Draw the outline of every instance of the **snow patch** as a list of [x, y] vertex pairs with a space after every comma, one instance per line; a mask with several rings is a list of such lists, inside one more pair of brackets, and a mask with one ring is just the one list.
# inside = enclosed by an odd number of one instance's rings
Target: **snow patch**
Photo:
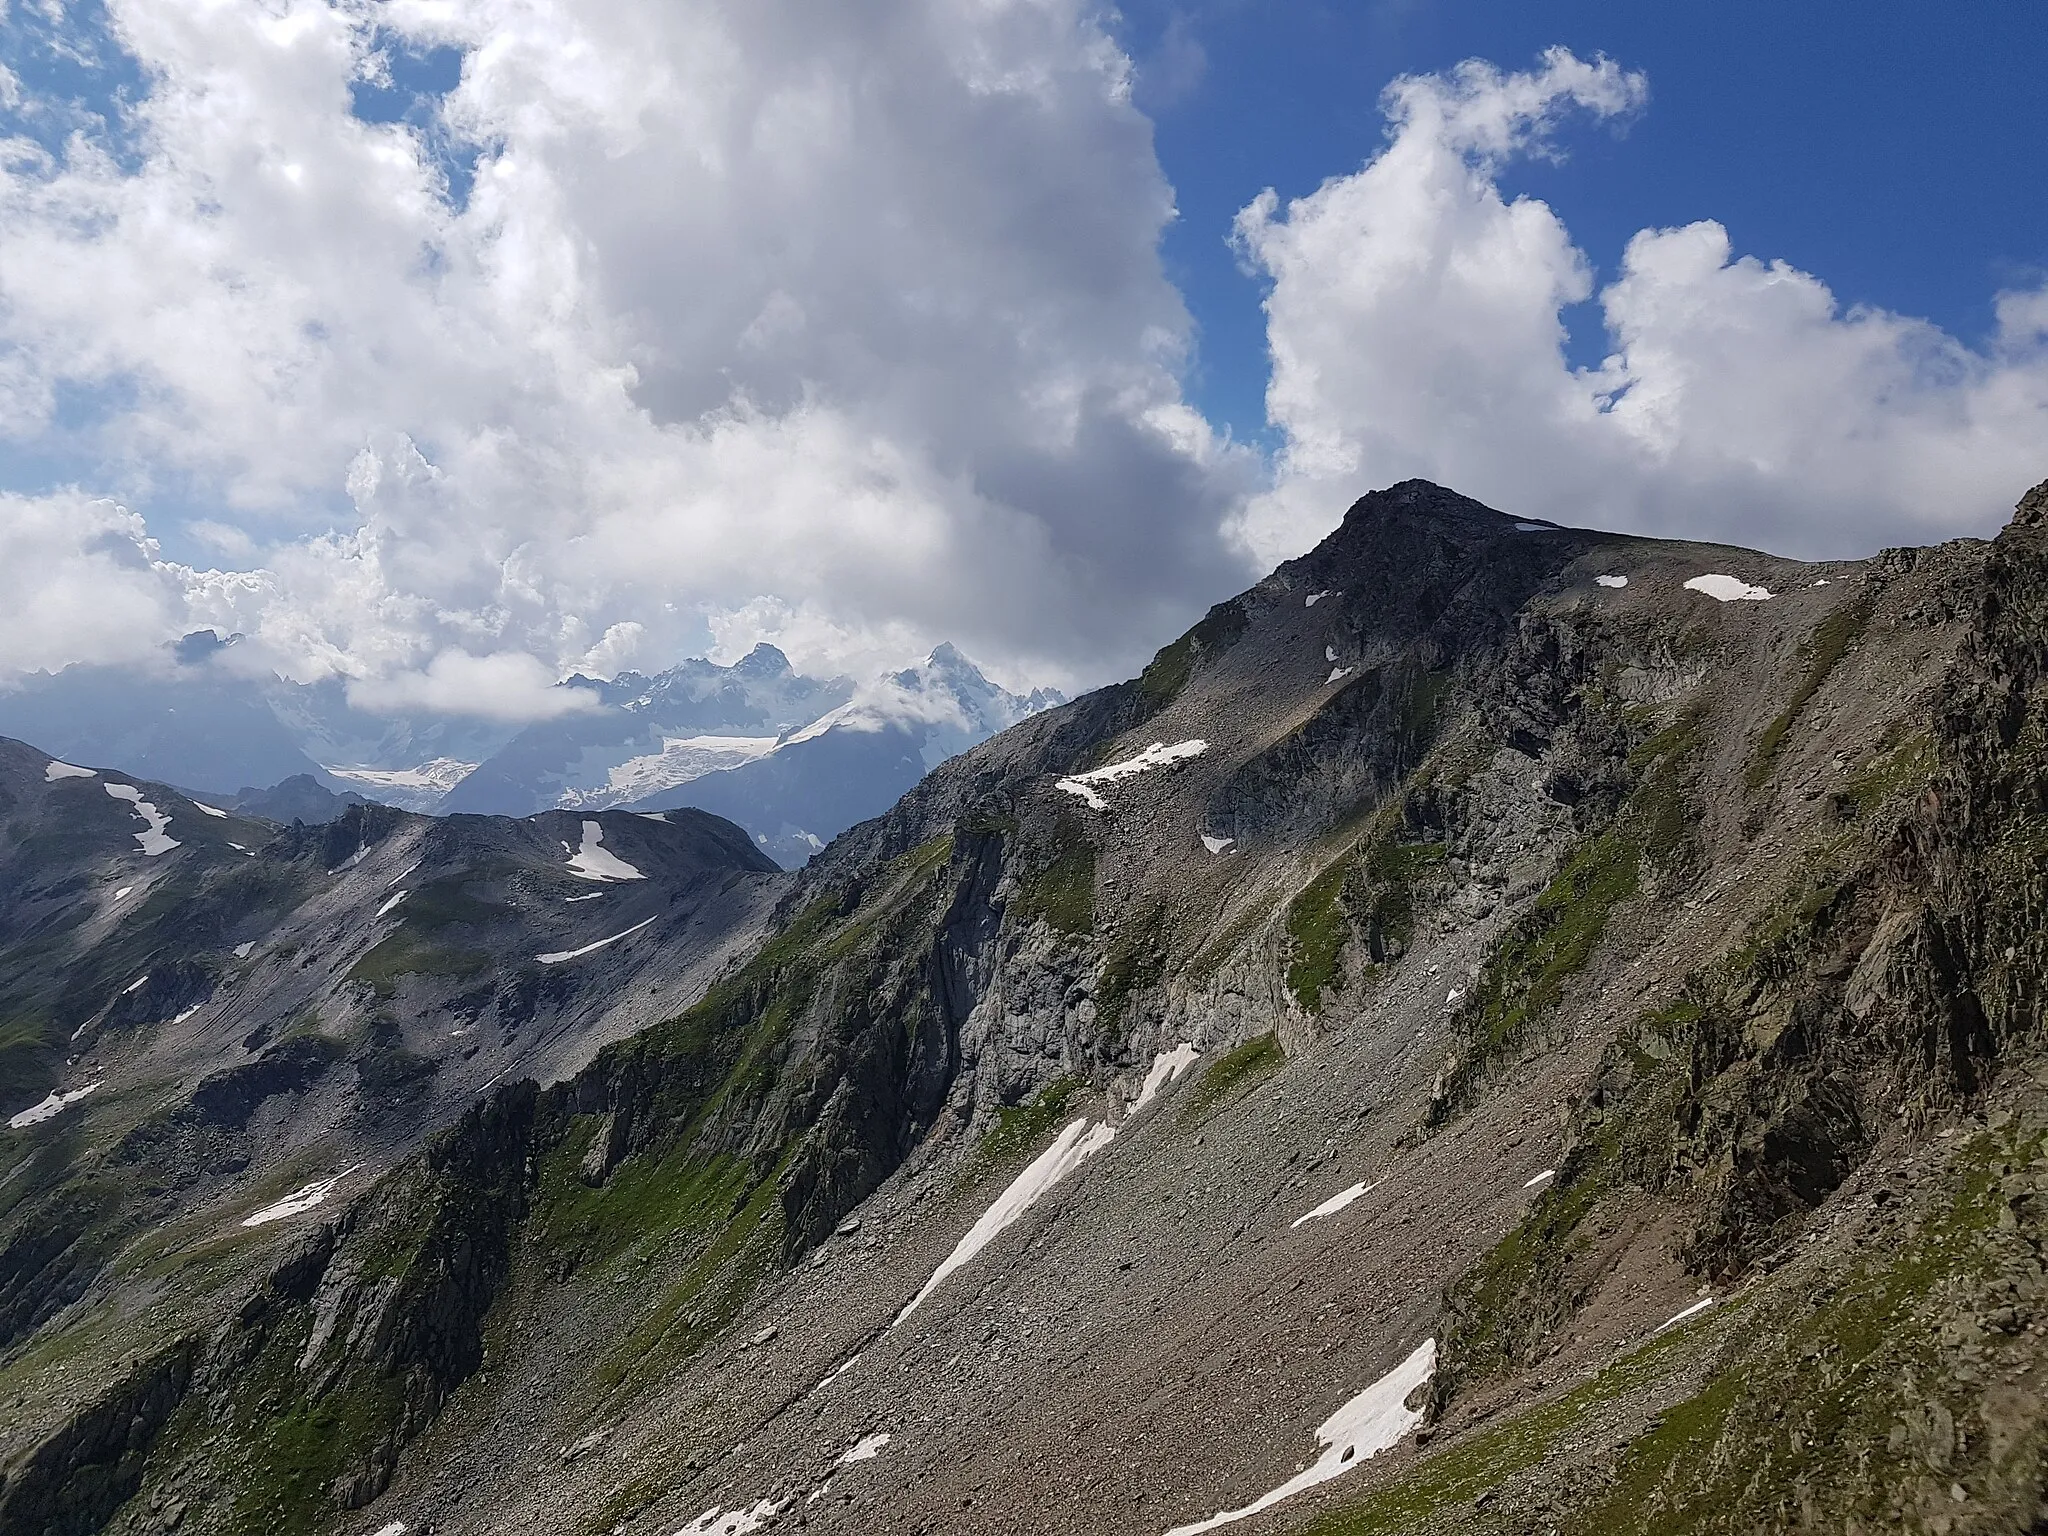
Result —
[[652, 917], [619, 933], [572, 951], [543, 954], [536, 957], [540, 964], [553, 965], [576, 959], [624, 939], [652, 924], [657, 919]]
[[386, 889], [388, 890], [399, 885], [418, 869], [423, 861], [416, 859], [387, 884]]
[[1517, 521], [1514, 525], [1516, 531], [1520, 532], [1543, 531], [1556, 531], [1554, 526], [1546, 523], [1525, 521]]
[[1138, 1114], [1166, 1087], [1190, 1070], [1200, 1056], [1198, 1050], [1189, 1043], [1183, 1042], [1156, 1056], [1138, 1093], [1126, 1112], [1127, 1119]]
[[596, 820], [583, 820], [581, 846], [569, 861], [569, 871], [579, 878], [602, 882], [641, 879], [646, 878], [640, 871], [601, 846], [604, 832]]
[[1094, 810], [1107, 810], [1107, 803], [1092, 786], [1107, 784], [1204, 753], [1209, 748], [1206, 740], [1193, 739], [1170, 745], [1154, 742], [1133, 757], [1086, 772], [1056, 780], [1056, 788], [1083, 800]]
[[409, 893], [405, 890], [399, 890], [384, 901], [374, 915], [374, 919], [381, 919], [399, 905]]
[[1310, 1221], [1331, 1215], [1340, 1211], [1370, 1191], [1375, 1185], [1361, 1181], [1331, 1197], [1294, 1220], [1289, 1226], [1296, 1229]]
[[113, 900], [117, 902], [127, 897], [133, 891], [133, 886], [125, 886], [117, 889], [114, 893]]
[[564, 904], [570, 904], [602, 899], [605, 892], [594, 892], [573, 897], [564, 898]]
[[1624, 588], [1628, 585], [1628, 577], [1624, 575], [1598, 575], [1595, 579], [1597, 585], [1607, 588], [1619, 589]]
[[46, 766], [45, 775], [46, 783], [77, 777], [90, 778], [97, 777], [97, 770], [73, 765], [52, 759]]
[[1523, 1189], [1531, 1189], [1551, 1181], [1555, 1176], [1555, 1169], [1544, 1169], [1525, 1182]]
[[254, 941], [246, 941], [236, 946], [233, 952], [237, 959], [246, 959], [252, 952], [255, 946]]
[[479, 764], [443, 757], [430, 760], [408, 769], [391, 770], [327, 767], [325, 771], [336, 778], [374, 790], [415, 792], [412, 798], [431, 797], [446, 793], [468, 776]]
[[1325, 660], [1329, 663], [1334, 663], [1338, 660], [1336, 649], [1333, 645], [1325, 645]]
[[1324, 590], [1307, 595], [1304, 605], [1309, 608], [1313, 608], [1319, 600], [1335, 595], [1332, 590]]
[[1350, 667], [1340, 667], [1332, 670], [1326, 679], [1325, 687], [1334, 684], [1350, 674], [1354, 669]]
[[140, 977], [123, 989], [123, 995], [131, 993], [142, 987], [147, 981], [147, 974]]
[[404, 1521], [395, 1521], [379, 1528], [373, 1536], [403, 1536], [408, 1528]]
[[702, 735], [675, 737], [663, 735], [660, 751], [638, 755], [606, 769], [605, 783], [586, 789], [565, 788], [559, 803], [566, 808], [603, 808], [626, 804], [671, 790], [714, 772], [738, 767], [773, 753], [781, 740], [777, 737]]
[[307, 1184], [278, 1201], [253, 1213], [242, 1220], [241, 1226], [251, 1228], [272, 1223], [307, 1211], [324, 1202], [343, 1180], [363, 1165], [356, 1164], [329, 1178]]
[[101, 1085], [96, 1080], [70, 1092], [53, 1091], [44, 1100], [11, 1116], [8, 1123], [11, 1129], [18, 1129], [49, 1120], [72, 1104], [92, 1094]]
[[1207, 851], [1213, 855], [1222, 854], [1234, 841], [1233, 837], [1217, 837], [1207, 834], [1201, 834], [1201, 840]]
[[678, 1531], [673, 1536], [746, 1536], [760, 1529], [780, 1512], [785, 1505], [781, 1502], [762, 1500], [749, 1508], [736, 1508], [726, 1512], [715, 1506]]
[[1682, 1310], [1658, 1326], [1653, 1332], [1660, 1333], [1689, 1318], [1715, 1305], [1715, 1298], [1710, 1296], [1698, 1301]]
[[192, 801], [193, 806], [204, 814], [215, 818], [226, 819], [229, 813], [201, 802]]
[[109, 783], [103, 786], [108, 796], [131, 803], [135, 816], [145, 823], [146, 830], [134, 834], [144, 855], [155, 857], [182, 845], [165, 834], [171, 818], [143, 797], [139, 790], [129, 785]]
[[1735, 577], [1723, 574], [1710, 573], [1691, 578], [1683, 583], [1685, 589], [1701, 593], [1724, 603], [1734, 601], [1759, 601], [1769, 599], [1774, 595], [1764, 587], [1749, 584]]
[[892, 1437], [887, 1431], [865, 1436], [855, 1445], [838, 1458], [838, 1465], [849, 1465], [876, 1459], [891, 1442]]
[[1397, 1443], [1422, 1421], [1422, 1412], [1405, 1407], [1405, 1399], [1433, 1375], [1436, 1344], [1432, 1338], [1419, 1346], [1405, 1361], [1339, 1408], [1316, 1430], [1320, 1454], [1311, 1466], [1242, 1509], [1227, 1511], [1200, 1522], [1174, 1528], [1166, 1536], [1195, 1536], [1255, 1515], [1303, 1491], [1339, 1477]]
[[899, 1325], [915, 1312], [943, 1281], [974, 1258], [1053, 1187], [1112, 1140], [1116, 1130], [1106, 1123], [1093, 1126], [1083, 1117], [1068, 1124], [1051, 1145], [1013, 1180], [940, 1265], [916, 1296], [899, 1313], [892, 1326]]

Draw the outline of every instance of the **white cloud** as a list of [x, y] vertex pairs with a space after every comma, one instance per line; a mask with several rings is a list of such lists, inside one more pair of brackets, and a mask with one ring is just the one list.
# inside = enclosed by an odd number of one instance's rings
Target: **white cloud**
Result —
[[1759, 544], [1798, 554], [1862, 554], [1879, 545], [1994, 531], [2022, 490], [2048, 472], [2048, 293], [2004, 295], [1996, 337], [1975, 352], [1931, 325], [1870, 308], [1842, 308], [1821, 280], [1786, 266], [1733, 255], [1723, 227], [1710, 222], [1638, 233], [1599, 299], [1614, 353], [1596, 370], [1565, 362], [1563, 308], [1595, 295], [1592, 270], [1554, 210], [1536, 198], [1504, 198], [1496, 176], [1512, 156], [1545, 153], [1562, 118], [1574, 111], [1611, 118], [1636, 110], [1647, 97], [1641, 77], [1553, 49], [1528, 73], [1469, 63], [1450, 75], [1400, 79], [1388, 90], [1389, 143], [1367, 166], [1280, 210], [1270, 192], [1241, 213], [1237, 233], [1246, 256], [1270, 277], [1271, 417], [1286, 437], [1273, 490], [1247, 506], [1238, 532], [1262, 564], [1307, 548], [1361, 491], [1419, 474], [1520, 513], [1577, 523]]
[[143, 659], [161, 642], [174, 637], [183, 596], [176, 576], [161, 565], [141, 519], [115, 503], [67, 492], [35, 498], [0, 493], [0, 653], [15, 671], [57, 668], [71, 662], [129, 662]]
[[[616, 652], [603, 638], [637, 623], [642, 661], [701, 648], [706, 617], [762, 601], [823, 615], [861, 651], [891, 627], [1055, 677], [1127, 665], [1241, 572], [1218, 527], [1258, 472], [1182, 404], [1177, 380], [1190, 325], [1156, 252], [1172, 203], [1121, 55], [1084, 0], [927, 0], [876, 13], [837, 5], [525, 0], [282, 0], [261, 8], [185, 0], [110, 0], [112, 24], [151, 82], [129, 121], [139, 163], [77, 140], [62, 160], [17, 144], [0, 174], [0, 381], [17, 438], [63, 442], [138, 507], [168, 481], [210, 488], [224, 505], [195, 536], [240, 561], [231, 526], [253, 541], [249, 571], [193, 579], [194, 620], [232, 625], [298, 676], [414, 674], [440, 653], [530, 652], [557, 673]], [[463, 50], [462, 83], [441, 102], [438, 131], [478, 150], [474, 189], [453, 207], [430, 133], [351, 116], [350, 81], [377, 76], [392, 41]], [[64, 388], [96, 392], [105, 418], [88, 436], [60, 426], [54, 403]]]
[[[1389, 88], [1389, 141], [1368, 166], [1282, 208], [1269, 194], [1239, 217], [1241, 250], [1270, 276], [1271, 412], [1286, 444], [1272, 471], [1213, 431], [1179, 390], [1191, 323], [1157, 253], [1173, 204], [1126, 61], [1090, 0], [918, 0], [885, 9], [743, 0], [270, 0], [108, 0], [114, 39], [77, 39], [79, 58], [131, 53], [147, 91], [58, 153], [25, 139], [0, 142], [0, 438], [119, 504], [71, 491], [2, 501], [0, 670], [133, 655], [194, 626], [245, 632], [234, 663], [344, 680], [384, 708], [476, 694], [498, 712], [556, 708], [553, 679], [775, 641], [807, 670], [869, 675], [950, 638], [1011, 686], [1124, 675], [1204, 605], [1321, 533], [1360, 490], [1423, 473], [1526, 514], [1839, 552], [1996, 525], [2048, 442], [2048, 293], [2005, 295], [1995, 340], [1975, 352], [1919, 321], [1838, 306], [1817, 278], [1732, 255], [1718, 225], [1643, 233], [1600, 298], [1615, 356], [1592, 371], [1563, 362], [1563, 308], [1595, 294], [1594, 272], [1553, 209], [1499, 192], [1501, 167], [1549, 148], [1570, 115], [1620, 118], [1645, 106], [1641, 77], [1557, 50], [1522, 74], [1476, 64]], [[351, 83], [383, 78], [389, 45], [459, 49], [462, 79], [418, 127], [353, 117]], [[201, 570], [163, 558], [143, 520], [201, 507], [175, 543], [237, 568]], [[448, 146], [475, 159], [467, 198], [449, 195]], [[24, 83], [22, 112], [85, 119]]]
[[555, 686], [554, 672], [526, 653], [504, 652], [479, 657], [456, 649], [437, 654], [423, 671], [395, 673], [351, 683], [347, 689], [350, 706], [376, 713], [426, 712], [502, 720], [534, 720], [592, 711], [600, 707], [594, 689]]

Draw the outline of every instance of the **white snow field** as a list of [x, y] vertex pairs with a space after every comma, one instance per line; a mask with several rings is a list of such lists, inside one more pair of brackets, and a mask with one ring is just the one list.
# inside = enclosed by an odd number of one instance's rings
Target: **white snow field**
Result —
[[1195, 1536], [1255, 1515], [1303, 1491], [1339, 1477], [1397, 1443], [1422, 1420], [1422, 1412], [1405, 1407], [1405, 1398], [1432, 1376], [1437, 1344], [1427, 1339], [1399, 1365], [1336, 1410], [1316, 1431], [1321, 1454], [1308, 1468], [1244, 1508], [1220, 1513], [1206, 1520], [1171, 1529], [1166, 1536]]
[[166, 832], [170, 818], [149, 801], [135, 787], [123, 784], [108, 783], [103, 786], [108, 796], [131, 803], [136, 816], [145, 823], [145, 830], [134, 834], [145, 856], [155, 857], [182, 845], [177, 840], [169, 837]]
[[1234, 843], [1234, 838], [1228, 837], [1218, 837], [1207, 834], [1201, 834], [1201, 840], [1207, 851], [1213, 855], [1221, 854]]
[[1683, 583], [1684, 589], [1701, 593], [1722, 602], [1768, 600], [1774, 595], [1764, 587], [1752, 585], [1732, 576], [1714, 573], [1692, 577]]
[[583, 820], [582, 825], [581, 847], [569, 860], [569, 871], [582, 879], [603, 882], [644, 879], [644, 875], [636, 868], [602, 847], [603, 832], [600, 824], [593, 820]]
[[892, 1437], [887, 1431], [866, 1436], [838, 1458], [838, 1465], [848, 1465], [873, 1460], [891, 1443]]
[[1311, 1221], [1337, 1213], [1370, 1191], [1376, 1185], [1362, 1182], [1353, 1185], [1324, 1201], [1297, 1218], [1290, 1224], [1290, 1228], [1298, 1228]]
[[64, 779], [77, 777], [88, 778], [97, 777], [97, 770], [73, 765], [52, 759], [46, 767], [45, 782], [50, 783]]
[[1616, 589], [1625, 588], [1628, 584], [1628, 577], [1624, 575], [1606, 575], [1602, 574], [1595, 578], [1597, 584], [1602, 587]]
[[1693, 1316], [1715, 1305], [1715, 1298], [1710, 1296], [1698, 1301], [1682, 1310], [1658, 1326], [1652, 1333], [1660, 1333]]
[[375, 919], [381, 919], [403, 902], [408, 894], [407, 890], [400, 890], [387, 898], [374, 915]]
[[536, 957], [538, 962], [545, 965], [554, 965], [582, 957], [628, 937], [652, 924], [657, 919], [651, 917], [619, 933], [571, 951], [542, 954]]
[[1107, 803], [1096, 790], [1095, 786], [1110, 784], [1124, 778], [1202, 754], [1209, 747], [1206, 740], [1193, 739], [1170, 745], [1154, 742], [1133, 757], [1092, 770], [1058, 779], [1055, 788], [1084, 800], [1093, 810], [1107, 810]]
[[604, 785], [587, 789], [564, 789], [560, 801], [565, 808], [618, 806], [671, 789], [713, 772], [738, 767], [770, 754], [781, 743], [778, 737], [700, 735], [684, 737], [663, 737], [661, 751], [637, 756], [610, 767]]
[[1085, 1117], [1067, 1124], [1053, 1143], [1012, 1181], [937, 1268], [916, 1296], [900, 1312], [891, 1326], [899, 1325], [912, 1315], [946, 1278], [969, 1262], [1052, 1188], [1112, 1140], [1116, 1130], [1106, 1123], [1092, 1126]]
[[1332, 670], [1326, 679], [1325, 686], [1333, 685], [1349, 675], [1354, 669], [1350, 667], [1339, 667]]
[[36, 1104], [11, 1116], [8, 1123], [11, 1129], [18, 1129], [49, 1120], [69, 1106], [93, 1093], [101, 1085], [96, 1081], [67, 1092], [54, 1091]]
[[276, 1202], [245, 1217], [240, 1224], [246, 1228], [261, 1226], [302, 1213], [323, 1203], [340, 1183], [363, 1165], [356, 1164], [329, 1178], [308, 1183]]
[[1524, 1189], [1531, 1189], [1549, 1182], [1555, 1177], [1555, 1169], [1544, 1169], [1525, 1182]]
[[1199, 1058], [1199, 1051], [1191, 1044], [1183, 1042], [1156, 1056], [1138, 1093], [1126, 1112], [1126, 1118], [1134, 1117], [1168, 1086], [1190, 1070]]
[[1332, 590], [1323, 590], [1307, 595], [1304, 606], [1311, 608], [1320, 600], [1334, 595]]
[[326, 766], [326, 772], [336, 778], [374, 790], [412, 791], [422, 795], [444, 794], [469, 775], [479, 764], [441, 756], [408, 769], [388, 770]]
[[750, 1508], [737, 1508], [727, 1511], [715, 1506], [678, 1531], [673, 1536], [749, 1536], [779, 1514], [783, 1504], [762, 1499]]

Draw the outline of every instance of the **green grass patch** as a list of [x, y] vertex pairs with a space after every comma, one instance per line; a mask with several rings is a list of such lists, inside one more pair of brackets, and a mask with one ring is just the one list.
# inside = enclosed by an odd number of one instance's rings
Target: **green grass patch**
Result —
[[1289, 944], [1286, 984], [1300, 1006], [1312, 1013], [1320, 1013], [1323, 992], [1340, 984], [1343, 952], [1350, 935], [1341, 899], [1350, 861], [1349, 853], [1326, 868], [1290, 902], [1285, 918]]
[[1276, 1034], [1268, 1032], [1245, 1042], [1211, 1062], [1188, 1095], [1180, 1116], [1183, 1122], [1191, 1123], [1204, 1119], [1227, 1102], [1274, 1074], [1285, 1064], [1286, 1056]]
[[1087, 935], [1095, 930], [1096, 852], [1076, 818], [1063, 812], [1055, 825], [1054, 847], [1048, 860], [1019, 876], [1015, 905], [1022, 919], [1043, 921], [1054, 930], [1069, 935]]
[[1932, 780], [1938, 761], [1932, 731], [1917, 731], [1849, 776], [1832, 797], [1837, 814], [1854, 821], [1865, 821], [1883, 806], [1925, 787]]
[[1785, 708], [1767, 725], [1756, 746], [1747, 775], [1748, 788], [1756, 790], [1768, 781], [1775, 759], [1791, 729], [1849, 648], [1865, 629], [1872, 614], [1872, 600], [1864, 596], [1842, 603], [1819, 622], [1806, 644], [1807, 666]]
[[2035, 1415], [2024, 1433], [1988, 1434], [1977, 1413], [1991, 1368], [1983, 1347], [1941, 1324], [1965, 1316], [2000, 1267], [1998, 1250], [2025, 1251], [2039, 1232], [2030, 1200], [2010, 1201], [2001, 1186], [2009, 1170], [2041, 1167], [2041, 1138], [2019, 1145], [1995, 1135], [1981, 1137], [1959, 1157], [1949, 1197], [1915, 1229], [1824, 1289], [1786, 1297], [1749, 1347], [1736, 1351], [1702, 1389], [1629, 1448], [1610, 1493], [1581, 1512], [1573, 1531], [1671, 1536], [1780, 1529], [1901, 1529], [1914, 1508], [1970, 1509], [1973, 1529], [2017, 1529], [2036, 1508], [2042, 1430]]
[[[1343, 958], [1354, 933], [1362, 935], [1367, 964], [1378, 965], [1398, 955], [1412, 939], [1420, 888], [1429, 871], [1442, 862], [1447, 850], [1443, 843], [1397, 841], [1393, 836], [1368, 837], [1361, 850], [1353, 849], [1326, 868], [1290, 902], [1285, 919], [1289, 942], [1286, 984], [1298, 1003], [1309, 1013], [1320, 1013], [1325, 993], [1343, 986]], [[1392, 815], [1375, 816], [1374, 827], [1396, 820]]]
[[1674, 1332], [1645, 1343], [1567, 1395], [1540, 1404], [1432, 1454], [1348, 1506], [1332, 1512], [1303, 1527], [1301, 1536], [1388, 1536], [1415, 1529], [1503, 1484], [1512, 1476], [1540, 1464], [1598, 1405], [1616, 1400], [1653, 1383], [1670, 1367], [1669, 1357], [1684, 1335]]
[[1496, 944], [1459, 1015], [1464, 1042], [1441, 1095], [1431, 1106], [1430, 1121], [1438, 1124], [1469, 1102], [1487, 1066], [1523, 1048], [1534, 1025], [1561, 1002], [1567, 982], [1583, 969], [1597, 949], [1617, 908], [1638, 894], [1646, 867], [1666, 874], [1686, 867], [1691, 846], [1684, 778], [1685, 767], [1699, 739], [1697, 717], [1688, 715], [1639, 746], [1629, 760], [1639, 775], [1637, 786], [1606, 829], [1580, 843], [1548, 886]]
[[1159, 985], [1166, 973], [1167, 959], [1161, 912], [1155, 907], [1119, 929], [1107, 945], [1095, 992], [1096, 1022], [1104, 1040], [1120, 1044], [1127, 1034], [1129, 1009], [1134, 998]]
[[1079, 1080], [1071, 1075], [1063, 1075], [1047, 1085], [1024, 1104], [998, 1108], [994, 1124], [984, 1133], [976, 1152], [977, 1161], [987, 1167], [995, 1167], [1017, 1160], [1034, 1147], [1065, 1119], [1067, 1104], [1080, 1085]]
[[402, 926], [367, 951], [349, 970], [346, 979], [369, 986], [378, 997], [387, 1000], [396, 996], [400, 978], [407, 975], [468, 979], [491, 967], [492, 959], [488, 953], [439, 945]]
[[1213, 606], [1201, 621], [1157, 653], [1141, 674], [1136, 687], [1150, 714], [1161, 712], [1181, 694], [1201, 658], [1223, 654], [1243, 636], [1248, 620], [1236, 599]]

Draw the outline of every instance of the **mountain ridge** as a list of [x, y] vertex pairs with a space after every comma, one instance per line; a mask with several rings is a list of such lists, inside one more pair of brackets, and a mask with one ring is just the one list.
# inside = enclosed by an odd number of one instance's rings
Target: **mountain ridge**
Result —
[[[227, 1247], [222, 1278], [179, 1304], [228, 1321], [185, 1344], [115, 1327], [93, 1348], [138, 1362], [97, 1399], [67, 1399], [15, 1352], [0, 1385], [38, 1400], [44, 1434], [7, 1440], [0, 1523], [38, 1519], [92, 1467], [118, 1474], [75, 1528], [568, 1530], [1197, 1530], [1762, 1530], [1813, 1518], [1953, 1531], [2023, 1529], [2042, 1514], [2040, 1414], [1990, 1385], [2039, 1369], [2044, 1148], [2038, 1006], [2048, 568], [2037, 487], [2001, 537], [1826, 564], [1520, 521], [1420, 481], [1362, 498], [1325, 543], [1214, 610], [1134, 679], [1035, 715], [951, 760], [772, 887], [775, 912], [687, 1009], [657, 1010], [541, 1087], [498, 1084], [423, 1151], [274, 1248]], [[1358, 1430], [1344, 1414], [1422, 1360], [1428, 1386]], [[62, 1131], [109, 1115], [96, 1094], [47, 1122]]]

